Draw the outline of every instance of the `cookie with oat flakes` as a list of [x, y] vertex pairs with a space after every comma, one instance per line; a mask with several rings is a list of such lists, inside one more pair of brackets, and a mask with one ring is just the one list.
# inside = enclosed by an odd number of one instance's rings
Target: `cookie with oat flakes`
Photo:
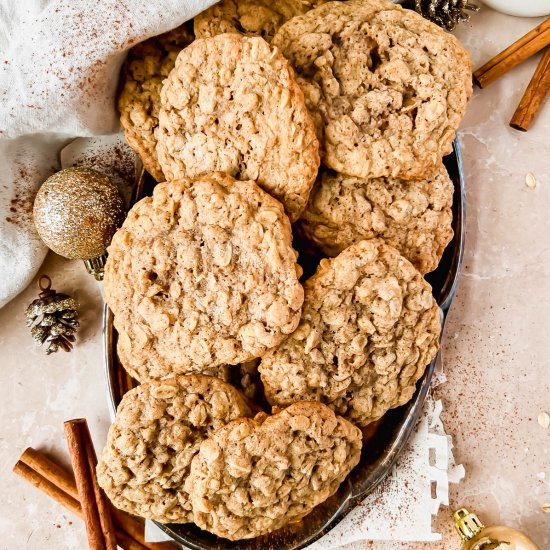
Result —
[[216, 430], [238, 418], [249, 416], [251, 412], [242, 395], [234, 388], [216, 378], [198, 375], [172, 377], [167, 380], [144, 383], [125, 394], [118, 408], [115, 420], [109, 430], [107, 443], [99, 458], [97, 469], [98, 482], [116, 507], [131, 514], [165, 523], [179, 523], [192, 521], [190, 495], [183, 486], [190, 472], [191, 462], [203, 441]]
[[202, 443], [199, 452], [193, 460], [186, 487], [191, 495], [193, 508], [193, 520], [200, 527], [227, 539], [236, 540], [251, 538], [269, 533], [301, 518], [336, 492], [340, 484], [359, 461], [362, 442], [361, 431], [320, 403], [303, 402], [294, 404], [272, 416], [261, 413], [253, 419], [239, 419], [218, 430]]
[[138, 380], [158, 379], [175, 374], [210, 373], [215, 367], [251, 361], [279, 343], [298, 326], [303, 298], [303, 289], [298, 280], [301, 270], [296, 262], [297, 254], [293, 249], [290, 223], [281, 204], [251, 181], [237, 181], [224, 173], [212, 173], [206, 175], [157, 184], [151, 197], [144, 198], [131, 209], [121, 229], [117, 231], [110, 245], [104, 280], [106, 302], [113, 312], [124, 367]]
[[316, 126], [323, 164], [341, 173], [363, 178], [388, 177], [416, 180], [425, 178], [439, 165], [443, 156], [451, 152], [452, 142], [472, 92], [471, 62], [466, 51], [455, 37], [412, 11], [385, 0], [352, 0], [345, 2], [330, 2], [284, 23], [271, 43], [279, 48], [294, 68]]
[[433, 271], [437, 266], [446, 247], [452, 238], [452, 207], [454, 187], [445, 168], [443, 165], [430, 177], [416, 183], [390, 177], [368, 179], [353, 177], [323, 169], [313, 189], [307, 206], [299, 221], [299, 230], [326, 255], [335, 256], [351, 245], [361, 240], [379, 237], [386, 243], [394, 247], [423, 274]]
[[160, 106], [160, 93], [163, 81], [174, 67], [176, 58], [180, 51], [194, 40], [187, 23], [169, 32], [149, 39], [136, 45], [129, 51], [128, 58], [123, 68], [122, 81], [118, 98], [118, 107], [121, 125], [128, 143], [140, 156], [146, 170], [159, 182], [165, 181], [165, 177], [158, 162], [154, 132], [158, 124], [158, 114]]
[[220, 34], [232, 32], [249, 36], [260, 36], [270, 42], [279, 27], [293, 17], [303, 14], [317, 6], [322, 4], [327, 0], [279, 0], [275, 2], [268, 0], [223, 0], [194, 17], [194, 30], [197, 38], [206, 38]]
[[432, 295], [430, 286], [412, 264], [395, 250], [377, 238], [352, 245], [334, 259], [323, 259], [314, 275], [305, 282], [305, 299], [300, 324], [296, 331], [280, 345], [263, 356], [259, 368], [268, 401], [273, 405], [284, 406], [296, 401], [311, 400], [321, 401], [348, 420], [363, 427], [383, 416], [390, 409], [404, 404], [413, 396], [416, 383], [437, 352], [440, 332], [439, 308]]
[[167, 178], [193, 177], [212, 171], [221, 171], [241, 180], [252, 179], [266, 191], [282, 202], [291, 221], [295, 221], [304, 209], [319, 166], [318, 144], [312, 121], [306, 109], [303, 94], [296, 82], [293, 71], [284, 57], [261, 38], [240, 36], [236, 34], [223, 34], [212, 38], [196, 40], [178, 56], [175, 69], [171, 72], [162, 89], [159, 119], [157, 152], [160, 164]]

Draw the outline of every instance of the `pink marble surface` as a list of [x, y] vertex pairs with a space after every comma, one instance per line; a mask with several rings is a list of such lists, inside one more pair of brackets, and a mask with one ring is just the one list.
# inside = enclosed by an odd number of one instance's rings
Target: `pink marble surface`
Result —
[[[448, 382], [435, 391], [444, 403], [443, 417], [448, 432], [454, 436], [456, 461], [465, 465], [467, 474], [461, 485], [451, 487], [451, 509], [466, 505], [476, 510], [486, 523], [505, 523], [527, 531], [543, 550], [550, 548], [550, 515], [541, 512], [541, 503], [550, 502], [550, 431], [539, 426], [536, 419], [540, 411], [550, 411], [550, 213], [550, 103], [546, 106], [527, 135], [508, 128], [509, 120], [538, 61], [533, 58], [485, 90], [477, 90], [461, 129], [468, 189], [467, 245], [464, 271], [446, 329], [442, 352]], [[82, 524], [11, 473], [11, 469], [21, 452], [29, 445], [47, 450], [66, 461], [62, 423], [69, 418], [87, 417], [98, 448], [105, 439], [108, 421], [102, 366], [101, 333], [101, 297], [96, 283], [86, 274], [82, 265], [50, 254], [41, 272], [50, 274], [57, 290], [71, 292], [82, 302], [82, 327], [76, 349], [70, 354], [47, 355], [35, 348], [24, 324], [24, 308], [37, 294], [32, 286], [0, 311], [0, 395], [2, 426], [0, 433], [0, 481], [4, 492], [0, 501], [0, 550], [81, 550], [87, 546]], [[485, 8], [457, 32], [472, 55], [475, 67], [541, 21], [504, 16]], [[434, 520], [434, 529], [444, 534], [441, 543], [361, 543], [348, 548], [457, 550], [460, 546], [452, 531], [450, 509], [444, 508]], [[525, 178], [530, 171], [538, 182], [535, 190], [526, 187]]]

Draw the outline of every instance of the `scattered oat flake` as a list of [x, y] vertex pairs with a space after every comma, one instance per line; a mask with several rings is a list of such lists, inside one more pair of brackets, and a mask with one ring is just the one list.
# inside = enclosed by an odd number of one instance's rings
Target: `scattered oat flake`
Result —
[[537, 182], [536, 178], [534, 174], [530, 172], [529, 171], [526, 175], [525, 182], [528, 188], [533, 189], [537, 188]]
[[547, 430], [550, 426], [550, 416], [549, 414], [545, 412], [541, 412], [538, 416], [538, 422], [541, 427]]
[[546, 513], [550, 513], [550, 503], [546, 503], [541, 506], [542, 511]]

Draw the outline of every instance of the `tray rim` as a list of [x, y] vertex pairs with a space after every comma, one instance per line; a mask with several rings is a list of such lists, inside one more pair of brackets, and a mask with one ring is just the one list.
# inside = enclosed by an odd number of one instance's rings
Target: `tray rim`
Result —
[[[436, 356], [428, 366], [418, 382], [414, 396], [408, 404], [403, 406], [409, 409], [403, 417], [402, 425], [384, 451], [385, 458], [370, 475], [370, 481], [360, 492], [355, 492], [348, 477], [347, 483], [350, 487], [347, 496], [321, 529], [305, 539], [292, 546], [286, 546], [286, 550], [299, 550], [308, 546], [321, 538], [345, 518], [357, 504], [375, 489], [389, 474], [411, 437], [422, 411], [440, 353], [440, 349]], [[453, 142], [453, 152], [456, 162], [458, 188], [454, 188], [458, 198], [456, 228], [458, 235], [456, 252], [453, 257], [448, 275], [442, 288], [442, 300], [439, 306], [441, 327], [440, 342], [443, 336], [447, 315], [454, 299], [463, 265], [465, 244], [466, 192], [466, 186], [460, 141], [458, 134]], [[116, 414], [115, 362], [113, 314], [104, 303], [102, 332], [103, 338], [103, 362], [108, 406], [111, 423], [114, 419]], [[161, 530], [183, 546], [195, 550], [203, 550], [204, 547], [185, 539], [173, 530], [170, 526], [153, 521]], [[143, 166], [136, 162], [136, 189], [133, 199], [140, 197], [143, 188], [144, 174]]]

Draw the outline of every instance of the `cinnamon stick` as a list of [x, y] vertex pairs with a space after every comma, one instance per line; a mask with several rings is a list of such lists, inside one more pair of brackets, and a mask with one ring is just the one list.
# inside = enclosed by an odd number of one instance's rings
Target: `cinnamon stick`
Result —
[[126, 371], [120, 363], [117, 366], [117, 378], [118, 386], [119, 400], [123, 400], [122, 399], [126, 393], [135, 387], [135, 381], [127, 371]]
[[103, 491], [100, 487], [97, 478], [96, 468], [97, 464], [97, 458], [87, 423], [85, 419], [79, 419], [80, 426], [80, 430], [83, 436], [83, 441], [84, 449], [88, 462], [89, 471], [91, 475], [93, 487], [101, 525], [105, 538], [107, 550], [111, 550], [111, 547], [116, 550], [116, 540], [114, 526], [111, 514], [112, 506]]
[[494, 57], [473, 73], [473, 77], [474, 81], [480, 88], [484, 88], [525, 60], [550, 44], [550, 18], [549, 18]]
[[170, 542], [161, 543], [145, 542], [145, 527], [144, 522], [112, 506], [111, 510], [114, 523], [122, 530], [149, 550], [174, 550], [177, 548]]
[[79, 496], [75, 481], [74, 476], [48, 458], [42, 453], [30, 447], [24, 451], [19, 460], [35, 471], [43, 476], [47, 480], [55, 485], [64, 492], [69, 494], [73, 499], [79, 502]]
[[83, 514], [90, 550], [116, 550], [116, 541], [108, 503], [97, 483], [95, 468], [96, 461], [87, 424], [85, 419], [75, 419], [64, 423], [68, 447]]
[[510, 126], [518, 130], [527, 131], [539, 110], [550, 88], [550, 47], [547, 48], [538, 65], [510, 122]]
[[120, 530], [116, 530], [116, 539], [117, 545], [126, 550], [147, 550], [147, 548], [130, 536], [124, 531]]
[[[14, 472], [52, 498], [71, 512], [82, 519], [83, 515], [80, 503], [71, 496], [35, 470], [20, 460], [16, 464], [13, 469]], [[118, 545], [125, 550], [149, 550], [145, 546], [134, 540], [121, 530], [116, 530], [116, 540]]]
[[[29, 447], [24, 452], [15, 466], [13, 471], [50, 496], [59, 503], [78, 516], [82, 518], [82, 510], [80, 504], [74, 476], [36, 449]], [[117, 544], [126, 550], [175, 550], [176, 546], [169, 542], [155, 543], [145, 541], [143, 521], [111, 506], [112, 515], [115, 525]]]
[[125, 371], [120, 364], [116, 367], [117, 369], [117, 381], [118, 397], [120, 401], [128, 390], [126, 386], [127, 384], [127, 379], [125, 373]]
[[18, 461], [13, 468], [13, 472], [20, 476], [42, 491], [75, 515], [82, 517], [82, 510], [79, 501], [75, 499], [67, 493], [23, 462]]
[[124, 369], [123, 368], [125, 375], [125, 385], [126, 391], [125, 393], [129, 391], [134, 388], [135, 385], [134, 380], [130, 374]]

